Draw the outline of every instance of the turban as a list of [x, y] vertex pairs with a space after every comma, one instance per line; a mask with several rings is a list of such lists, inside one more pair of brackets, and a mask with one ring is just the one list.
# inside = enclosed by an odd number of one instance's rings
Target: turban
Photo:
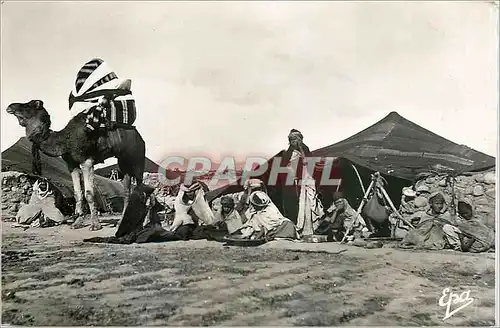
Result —
[[429, 199], [429, 203], [431, 204], [435, 202], [440, 201], [445, 202], [445, 199], [442, 193], [440, 192], [436, 192], [432, 194]]
[[268, 205], [271, 201], [267, 194], [265, 192], [259, 191], [254, 191], [250, 196], [250, 203], [255, 206], [259, 207], [263, 207]]
[[289, 140], [297, 140], [297, 139], [301, 141], [303, 140], [303, 136], [301, 132], [295, 129], [292, 129], [289, 134], [288, 137]]

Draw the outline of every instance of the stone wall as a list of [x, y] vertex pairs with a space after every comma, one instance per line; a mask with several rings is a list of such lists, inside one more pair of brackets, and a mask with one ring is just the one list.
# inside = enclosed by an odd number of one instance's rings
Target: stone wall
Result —
[[29, 202], [33, 189], [33, 185], [26, 175], [18, 172], [2, 172], [1, 176], [2, 178], [2, 194], [1, 198], [2, 208], [2, 217], [15, 217], [20, 206]]
[[[496, 174], [495, 170], [484, 171], [484, 172], [465, 174], [456, 177], [454, 188], [457, 203], [462, 198], [468, 199], [472, 203], [475, 216], [490, 227], [495, 228], [495, 200]], [[416, 192], [416, 197], [403, 197], [401, 206], [399, 210], [404, 217], [409, 217], [420, 211], [425, 211], [429, 209], [428, 199], [431, 194], [438, 191], [442, 192], [446, 199], [446, 203], [450, 206], [452, 198], [452, 190], [451, 181], [447, 180], [446, 176], [435, 175], [431, 175], [416, 182], [415, 185], [411, 186], [412, 190]]]

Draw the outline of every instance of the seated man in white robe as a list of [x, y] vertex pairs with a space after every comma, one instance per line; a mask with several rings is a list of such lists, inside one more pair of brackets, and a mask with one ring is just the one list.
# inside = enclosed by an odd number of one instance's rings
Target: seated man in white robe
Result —
[[246, 181], [243, 187], [244, 189], [243, 193], [240, 198], [236, 207], [236, 211], [238, 211], [242, 218], [244, 223], [249, 219], [244, 215], [250, 206], [249, 195], [256, 191], [261, 191], [267, 193], [267, 188], [262, 180], [253, 178]]
[[241, 235], [242, 238], [253, 239], [263, 239], [270, 240], [277, 238], [298, 239], [299, 237], [295, 226], [292, 221], [284, 217], [266, 193], [262, 191], [256, 191], [249, 195], [250, 206], [245, 214], [248, 220], [238, 231]]
[[175, 201], [175, 217], [172, 224], [168, 229], [169, 231], [173, 232], [183, 239], [190, 239], [193, 235], [196, 228], [200, 225], [210, 225], [214, 223], [214, 216], [208, 204], [205, 199], [205, 191], [200, 182], [196, 182], [189, 186], [182, 184]]

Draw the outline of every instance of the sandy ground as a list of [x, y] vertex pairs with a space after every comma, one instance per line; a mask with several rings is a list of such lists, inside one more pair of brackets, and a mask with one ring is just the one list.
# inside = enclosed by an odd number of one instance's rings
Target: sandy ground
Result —
[[[382, 326], [405, 325], [414, 326], [447, 325], [478, 326], [494, 325], [495, 285], [494, 253], [480, 254], [458, 254], [450, 251], [436, 252], [417, 252], [395, 249], [387, 245], [380, 249], [369, 250], [335, 243], [309, 244], [277, 241], [253, 248], [229, 247], [215, 242], [197, 241], [134, 245], [117, 245], [82, 243], [84, 237], [113, 235], [115, 230], [109, 227], [94, 233], [85, 228], [77, 231], [64, 227], [23, 230], [3, 222], [2, 267], [2, 324], [47, 326], [97, 325], [267, 325], [378, 325]], [[458, 293], [469, 290], [474, 302], [444, 321], [445, 309], [437, 304], [446, 286]]]

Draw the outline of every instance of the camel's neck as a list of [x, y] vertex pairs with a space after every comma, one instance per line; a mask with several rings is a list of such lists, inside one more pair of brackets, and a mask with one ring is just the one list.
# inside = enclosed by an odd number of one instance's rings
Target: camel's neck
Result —
[[64, 147], [65, 143], [65, 140], [67, 137], [63, 131], [56, 132], [49, 130], [48, 134], [48, 138], [44, 138], [44, 140], [36, 142], [42, 152], [49, 156], [54, 157], [62, 156], [65, 151]]

